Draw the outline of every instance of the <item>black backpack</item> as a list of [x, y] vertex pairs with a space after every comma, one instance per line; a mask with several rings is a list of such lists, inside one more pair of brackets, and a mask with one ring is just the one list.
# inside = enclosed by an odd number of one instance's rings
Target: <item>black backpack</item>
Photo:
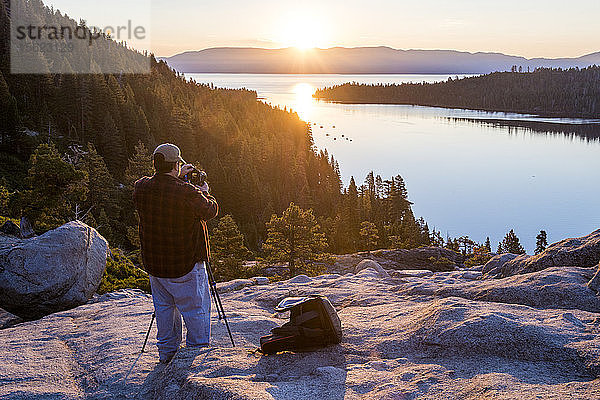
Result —
[[260, 351], [264, 354], [273, 354], [284, 350], [297, 351], [305, 351], [334, 344], [340, 343], [342, 339], [342, 333], [341, 322], [335, 309], [326, 297], [318, 295], [311, 295], [306, 297], [290, 297], [283, 300], [275, 307], [275, 311], [280, 312], [290, 311], [290, 321], [280, 327], [276, 327], [271, 330], [271, 334], [260, 338]]

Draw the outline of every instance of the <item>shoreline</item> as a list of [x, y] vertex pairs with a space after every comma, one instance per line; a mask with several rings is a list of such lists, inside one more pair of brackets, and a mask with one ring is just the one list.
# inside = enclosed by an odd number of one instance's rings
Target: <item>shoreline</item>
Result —
[[[332, 100], [322, 97], [317, 97], [313, 96], [313, 99], [329, 103], [348, 105], [399, 105], [425, 107], [438, 108], [453, 110], [461, 110], [494, 113], [517, 114], [523, 116], [528, 116], [540, 118], [553, 118], [560, 119], [583, 120], [595, 120], [598, 122], [591, 122], [573, 123], [570, 125], [600, 125], [600, 117], [592, 115], [579, 115], [575, 116], [561, 113], [539, 113], [526, 111], [522, 110], [496, 109], [470, 108], [462, 107], [455, 107], [445, 106], [437, 104], [433, 104], [401, 102], [364, 101], [354, 101]], [[539, 121], [551, 124], [570, 124], [565, 122], [561, 122]], [[505, 121], [517, 121], [515, 120], [507, 120]]]

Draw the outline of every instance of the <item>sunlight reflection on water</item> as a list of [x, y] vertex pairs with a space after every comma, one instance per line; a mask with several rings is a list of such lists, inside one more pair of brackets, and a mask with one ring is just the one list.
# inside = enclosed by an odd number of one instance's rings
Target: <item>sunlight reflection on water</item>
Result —
[[317, 89], [310, 84], [305, 82], [302, 82], [295, 85], [293, 89], [295, 96], [294, 103], [292, 107], [294, 111], [296, 111], [302, 120], [310, 121], [313, 115], [313, 106], [315, 102], [312, 96]]
[[353, 175], [359, 185], [370, 170], [387, 178], [400, 173], [404, 177], [415, 214], [426, 219], [429, 225], [453, 236], [467, 235], [482, 243], [488, 235], [495, 247], [507, 231], [514, 228], [526, 249], [531, 253], [535, 246], [535, 236], [541, 228], [547, 231], [549, 242], [586, 234], [600, 227], [600, 208], [597, 200], [600, 196], [600, 143], [597, 138], [576, 134], [565, 134], [549, 131], [535, 132], [527, 129], [467, 120], [472, 119], [487, 119], [517, 121], [525, 125], [530, 121], [577, 124], [585, 128], [583, 120], [549, 119], [523, 115], [403, 105], [354, 105], [329, 103], [313, 100], [312, 95], [316, 88], [349, 82], [374, 83], [429, 82], [446, 80], [448, 75], [310, 75], [188, 74], [200, 83], [213, 83], [219, 87], [253, 89], [268, 103], [296, 111], [300, 117], [311, 124], [314, 142], [318, 149], [327, 149], [339, 161], [344, 185]]

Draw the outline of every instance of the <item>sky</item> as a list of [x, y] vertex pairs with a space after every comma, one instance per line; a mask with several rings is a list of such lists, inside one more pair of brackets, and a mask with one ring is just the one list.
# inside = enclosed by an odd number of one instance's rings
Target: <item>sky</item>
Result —
[[101, 2], [74, 0], [46, 0], [45, 2], [75, 18], [85, 18], [90, 25], [102, 27], [132, 21], [136, 25], [145, 26], [148, 34], [143, 42], [128, 42], [135, 47], [152, 50], [157, 56], [169, 56], [185, 51], [224, 46], [277, 48], [293, 46], [300, 47], [328, 47], [387, 46], [399, 49], [448, 49], [475, 52], [496, 52], [527, 57], [575, 57], [600, 51], [600, 0], [508, 0], [500, 1], [478, 0], [426, 0], [414, 1], [392, 0], [322, 0], [318, 1], [288, 0], [105, 0]]

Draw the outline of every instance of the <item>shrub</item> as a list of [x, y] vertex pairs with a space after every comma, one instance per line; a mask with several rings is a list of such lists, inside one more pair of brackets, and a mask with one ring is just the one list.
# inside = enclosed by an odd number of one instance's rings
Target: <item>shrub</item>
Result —
[[492, 255], [485, 246], [480, 246], [475, 248], [473, 253], [465, 260], [464, 265], [470, 268], [478, 265], [482, 265], [488, 262], [492, 257]]
[[455, 270], [455, 263], [445, 257], [436, 258], [434, 257], [429, 257], [429, 260], [431, 264], [433, 272], [434, 271], [451, 271]]
[[106, 268], [97, 292], [102, 294], [128, 288], [137, 288], [149, 293], [151, 292], [148, 274], [144, 271], [136, 267], [132, 261], [119, 249], [112, 249], [111, 254], [108, 258]]

